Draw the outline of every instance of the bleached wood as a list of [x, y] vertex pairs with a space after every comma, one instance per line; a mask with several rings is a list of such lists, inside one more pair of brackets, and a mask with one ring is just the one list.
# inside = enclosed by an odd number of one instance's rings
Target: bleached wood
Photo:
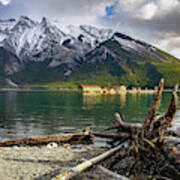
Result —
[[66, 172], [64, 173], [62, 173], [53, 178], [52, 180], [67, 180], [71, 179], [87, 169], [101, 161], [107, 158], [113, 154], [121, 149], [123, 147], [120, 145], [98, 156], [84, 162], [72, 168]]
[[113, 172], [108, 169], [103, 167], [103, 166], [98, 165], [98, 169], [99, 169], [104, 173], [112, 177], [117, 180], [130, 180], [130, 179], [126, 177], [119, 174]]
[[87, 140], [91, 138], [91, 135], [86, 132], [81, 132], [83, 133], [77, 133], [65, 134], [61, 134], [45, 136], [39, 136], [35, 137], [27, 138], [12, 140], [4, 141], [0, 142], [0, 147], [10, 146], [23, 144], [28, 145], [38, 145], [47, 144], [51, 142], [62, 143], [74, 143], [72, 142], [76, 143], [84, 141], [82, 140]]

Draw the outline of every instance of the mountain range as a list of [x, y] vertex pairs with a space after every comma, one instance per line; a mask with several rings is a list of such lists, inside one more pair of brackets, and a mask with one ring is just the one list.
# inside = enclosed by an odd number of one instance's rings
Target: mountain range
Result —
[[19, 19], [0, 20], [0, 87], [51, 87], [60, 88], [64, 86], [71, 87], [81, 84], [98, 84], [104, 86], [111, 84], [122, 84], [130, 86], [147, 86], [152, 87], [158, 83], [160, 78], [164, 77], [166, 82], [166, 87], [171, 87], [176, 83], [180, 81], [180, 60], [165, 52], [147, 43], [130, 37], [117, 31], [110, 29], [102, 29], [87, 25], [76, 26], [72, 25], [65, 26], [57, 21], [51, 21], [44, 17], [40, 22], [35, 21], [22, 15]]

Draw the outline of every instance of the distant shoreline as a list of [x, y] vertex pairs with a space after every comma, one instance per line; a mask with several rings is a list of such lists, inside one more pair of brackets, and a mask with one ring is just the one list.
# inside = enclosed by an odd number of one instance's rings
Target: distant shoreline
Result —
[[[66, 92], [80, 92], [80, 90], [78, 88], [76, 89], [63, 88], [63, 89], [44, 88], [0, 88], [0, 91], [20, 91], [24, 92], [22, 91], [26, 92], [31, 91], [36, 91], [36, 92], [40, 91], [38, 92], [43, 91], [41, 92], [46, 91], [48, 91], [57, 92], [55, 91], [59, 92], [57, 91], [61, 92], [65, 91]], [[171, 92], [173, 89], [166, 88], [162, 91], [167, 92]], [[180, 92], [180, 90], [177, 91]]]
[[64, 91], [69, 92], [67, 91], [72, 92], [77, 92], [80, 90], [76, 89], [50, 89], [46, 88], [48, 89], [44, 88], [0, 88], [0, 91], [22, 91], [26, 92], [31, 91], [58, 91], [63, 92]]

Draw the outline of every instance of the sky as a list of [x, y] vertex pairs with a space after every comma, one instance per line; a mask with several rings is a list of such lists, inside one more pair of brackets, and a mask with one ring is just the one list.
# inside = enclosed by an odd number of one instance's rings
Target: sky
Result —
[[73, 25], [86, 24], [93, 25], [99, 27], [110, 28], [115, 29], [121, 32], [131, 36], [136, 39], [138, 39], [147, 42], [180, 58], [180, 0], [0, 0], [0, 19], [17, 18], [21, 15], [25, 15], [35, 20], [40, 21], [42, 17], [46, 17], [51, 20], [56, 20], [62, 23], [67, 24], [75, 24]]

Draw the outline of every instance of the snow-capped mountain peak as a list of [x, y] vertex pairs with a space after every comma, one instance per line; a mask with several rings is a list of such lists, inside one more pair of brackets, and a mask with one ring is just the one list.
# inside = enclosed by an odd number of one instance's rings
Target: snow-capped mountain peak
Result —
[[[86, 25], [74, 26], [76, 25], [67, 25], [60, 23], [57, 21], [52, 21], [44, 17], [40, 22], [36, 22], [25, 16], [22, 16], [16, 20], [12, 19], [8, 20], [0, 20], [0, 67], [1, 69], [0, 84], [4, 82], [9, 86], [16, 87], [16, 84], [30, 84], [49, 83], [51, 82], [69, 80], [67, 78], [81, 80], [98, 76], [102, 79], [103, 75], [107, 80], [106, 76], [114, 78], [119, 81], [119, 77], [123, 77], [129, 81], [129, 79], [133, 79], [133, 83], [135, 82], [132, 76], [135, 72], [133, 67], [141, 66], [141, 69], [147, 68], [145, 72], [149, 77], [145, 77], [147, 81], [148, 78], [153, 79], [156, 75], [157, 79], [161, 76], [161, 72], [154, 66], [155, 63], [151, 64], [151, 61], [168, 62], [168, 63], [175, 62], [177, 65], [177, 61], [172, 57], [160, 51], [156, 48], [144, 42], [139, 41], [119, 32], [108, 29], [97, 28], [97, 27]], [[149, 75], [152, 70], [154, 71], [153, 76]], [[138, 75], [137, 82], [141, 79]], [[129, 62], [134, 65], [129, 66]], [[129, 77], [127, 75], [131, 72]], [[141, 76], [142, 72], [139, 73]]]
[[97, 28], [93, 26], [87, 25], [73, 26], [75, 25], [65, 25], [57, 21], [53, 22], [45, 17], [39, 22], [34, 21], [29, 18], [25, 16], [21, 16], [18, 20], [14, 20], [0, 21], [0, 46], [5, 46], [6, 48], [17, 56], [22, 64], [26, 64], [27, 61], [41, 62], [47, 59], [53, 59], [47, 67], [54, 67], [58, 66], [63, 63], [68, 64], [69, 67], [77, 66], [82, 61], [86, 54], [92, 51], [102, 43], [108, 40], [113, 39], [119, 43], [124, 49], [129, 49], [137, 51], [140, 51], [143, 47], [134, 41], [129, 37], [119, 33], [119, 34], [110, 29], [103, 29]]
[[93, 37], [97, 38], [98, 40], [103, 41], [111, 38], [114, 33], [114, 31], [110, 29], [99, 29], [95, 27], [88, 25], [81, 25], [80, 28], [87, 33]]
[[16, 20], [14, 19], [10, 19], [8, 20], [0, 20], [0, 46], [3, 46], [2, 42], [3, 42], [6, 37], [7, 39], [8, 34], [9, 36], [10, 31], [15, 24], [16, 24]]
[[70, 25], [66, 26], [59, 23], [57, 21], [54, 23], [45, 17], [38, 23], [25, 16], [21, 16], [17, 21], [10, 21], [12, 25], [7, 24], [9, 32], [5, 34], [5, 29], [8, 29], [4, 27], [0, 21], [0, 42], [2, 43], [4, 39], [8, 45], [16, 54], [20, 59], [27, 59], [29, 56], [29, 59], [37, 61], [40, 55], [48, 52], [48, 56], [53, 55], [52, 47], [63, 46], [63, 48], [68, 48], [68, 51], [78, 51], [81, 55], [93, 49], [100, 43], [111, 38], [113, 33], [112, 30], [99, 29], [92, 26], [83, 25], [78, 27], [79, 26]]
[[0, 20], [0, 31], [6, 31], [7, 32], [9, 30], [15, 25], [16, 21], [15, 19], [10, 19], [8, 20]]
[[19, 19], [11, 30], [12, 32], [16, 31], [20, 31], [18, 32], [23, 33], [21, 32], [29, 28], [32, 28], [36, 23], [27, 17], [23, 16], [19, 16], [21, 17]]
[[40, 23], [40, 26], [43, 28], [48, 28], [52, 26], [50, 21], [45, 17], [43, 17]]

